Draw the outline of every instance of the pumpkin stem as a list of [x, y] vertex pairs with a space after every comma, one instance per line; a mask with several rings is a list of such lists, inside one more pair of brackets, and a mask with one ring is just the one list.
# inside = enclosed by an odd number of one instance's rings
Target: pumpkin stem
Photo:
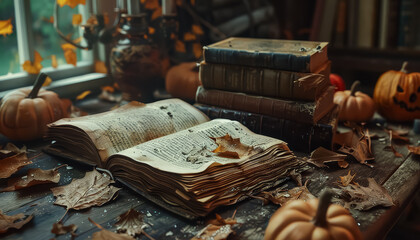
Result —
[[40, 73], [37, 77], [35, 81], [34, 85], [31, 91], [28, 95], [27, 97], [32, 99], [37, 97], [39, 91], [48, 76], [44, 73]]
[[351, 87], [350, 92], [350, 96], [354, 97], [355, 96], [356, 88], [360, 83], [361, 82], [357, 80], [357, 81], [354, 82]]
[[324, 190], [320, 197], [316, 214], [313, 220], [315, 226], [318, 226], [324, 228], [327, 226], [326, 214], [329, 207], [330, 202], [333, 195], [333, 193], [329, 190]]
[[406, 73], [407, 73], [406, 67], [408, 63], [407, 61], [404, 61], [402, 65], [402, 67], [400, 71]]

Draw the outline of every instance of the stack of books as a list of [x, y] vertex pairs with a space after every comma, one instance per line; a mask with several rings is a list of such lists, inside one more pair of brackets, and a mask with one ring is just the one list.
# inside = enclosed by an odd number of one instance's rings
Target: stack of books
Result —
[[333, 103], [334, 89], [329, 80], [330, 68], [331, 63], [328, 58], [327, 51], [328, 42], [295, 41], [291, 40], [247, 38], [234, 37], [203, 47], [203, 55], [204, 59], [200, 64], [199, 76], [202, 84], [197, 90], [195, 107], [207, 114], [211, 119], [218, 118], [224, 118], [239, 121], [254, 132], [281, 139], [287, 142], [292, 150], [305, 152], [309, 152], [321, 146], [331, 149], [333, 137], [337, 126], [338, 107]]

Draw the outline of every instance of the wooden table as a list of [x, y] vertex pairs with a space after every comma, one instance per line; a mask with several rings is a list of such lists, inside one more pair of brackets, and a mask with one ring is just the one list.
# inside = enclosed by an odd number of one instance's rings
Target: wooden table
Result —
[[[405, 156], [399, 159], [391, 152], [384, 150], [385, 144], [380, 138], [372, 141], [375, 159], [372, 163], [375, 168], [370, 168], [351, 159], [349, 168], [341, 169], [332, 165], [325, 169], [314, 168], [303, 175], [304, 180], [309, 179], [308, 188], [316, 197], [324, 187], [336, 187], [340, 176], [346, 175], [349, 170], [356, 174], [355, 181], [362, 185], [367, 186], [366, 178], [372, 177], [389, 191], [396, 205], [389, 208], [378, 207], [364, 212], [355, 210], [351, 210], [366, 239], [382, 239], [397, 221], [404, 209], [414, 197], [420, 185], [420, 157], [409, 154], [404, 143], [393, 142], [396, 149]], [[67, 210], [63, 207], [53, 204], [55, 200], [50, 188], [59, 185], [66, 185], [76, 178], [82, 178], [91, 168], [56, 157], [45, 154], [42, 150], [49, 143], [40, 141], [25, 143], [29, 150], [28, 156], [32, 158], [33, 164], [26, 166], [15, 175], [23, 174], [30, 168], [52, 169], [62, 164], [68, 164], [69, 167], [59, 169], [62, 178], [58, 184], [39, 185], [25, 190], [0, 193], [0, 208], [6, 215], [12, 215], [20, 213], [33, 214], [34, 218], [20, 230], [10, 230], [4, 234], [0, 235], [1, 239], [69, 239], [71, 235], [56, 236], [50, 232], [53, 224], [59, 220]], [[78, 226], [76, 239], [86, 239], [99, 229], [88, 221], [88, 217], [107, 229], [116, 231], [115, 223], [119, 215], [132, 208], [144, 214], [144, 221], [150, 225], [143, 230], [156, 239], [189, 239], [206, 226], [206, 220], [214, 218], [214, 213], [204, 219], [188, 220], [167, 211], [125, 187], [117, 184], [121, 189], [116, 199], [100, 207], [93, 207], [86, 210], [76, 211], [71, 210], [65, 219], [65, 225], [74, 224]], [[278, 206], [273, 204], [263, 205], [261, 200], [255, 199], [249, 199], [232, 206], [221, 208], [215, 211], [225, 218], [230, 217], [236, 210], [236, 218], [239, 223], [233, 228], [236, 233], [230, 239], [263, 239], [265, 229], [271, 216]], [[80, 107], [89, 112], [96, 112], [109, 109], [113, 104], [98, 103], [93, 100], [83, 102]], [[371, 122], [369, 129], [371, 133], [375, 133], [388, 140], [387, 133], [375, 124]], [[412, 144], [417, 145], [420, 138], [411, 131], [409, 136]], [[290, 188], [296, 184], [290, 180], [286, 182]], [[6, 179], [0, 181], [1, 187], [5, 187]], [[147, 239], [144, 235], [137, 239]], [[3, 144], [8, 140], [2, 139]]]

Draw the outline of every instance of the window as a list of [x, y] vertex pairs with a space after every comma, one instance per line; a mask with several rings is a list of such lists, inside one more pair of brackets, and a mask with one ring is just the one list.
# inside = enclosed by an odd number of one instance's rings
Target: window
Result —
[[[77, 62], [76, 66], [66, 63], [61, 45], [66, 42], [61, 39], [55, 30], [53, 23], [54, 7], [55, 1], [47, 0], [6, 0], [0, 2], [0, 20], [6, 20], [11, 19], [13, 27], [13, 33], [6, 36], [0, 36], [0, 63], [0, 98], [9, 90], [25, 86], [31, 86], [36, 78], [36, 74], [29, 74], [22, 70], [22, 64], [27, 60], [33, 60], [35, 50], [39, 53], [43, 59], [41, 63], [43, 67], [41, 70], [49, 75], [54, 82], [49, 88], [57, 88], [59, 95], [68, 95], [77, 94], [94, 86], [92, 85], [95, 80], [107, 78], [104, 74], [93, 73], [94, 57], [99, 52], [92, 50], [84, 50], [76, 49]], [[77, 39], [83, 34], [79, 25], [72, 26], [72, 18], [74, 14], [81, 14], [84, 24], [89, 17], [92, 9], [98, 9], [97, 2], [103, 1], [93, 1], [93, 5], [88, 5], [88, 0], [86, 5], [78, 5], [73, 8], [66, 5], [58, 8], [57, 20], [60, 31], [66, 36], [73, 40]], [[56, 57], [58, 65], [57, 69], [51, 66], [53, 54]], [[75, 85], [88, 82], [88, 86], [83, 87]], [[86, 44], [83, 39], [80, 44], [86, 46]], [[71, 89], [67, 87], [69, 84], [74, 85]], [[107, 5], [111, 1], [104, 1]], [[101, 85], [106, 84], [102, 81]], [[77, 76], [77, 80], [73, 78]]]

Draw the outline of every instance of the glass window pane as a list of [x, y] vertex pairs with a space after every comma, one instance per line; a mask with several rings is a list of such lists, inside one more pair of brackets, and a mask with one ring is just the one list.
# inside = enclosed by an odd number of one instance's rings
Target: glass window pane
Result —
[[0, 76], [5, 75], [11, 73], [15, 73], [20, 71], [19, 56], [18, 51], [16, 30], [15, 25], [16, 27], [15, 21], [13, 0], [2, 0], [0, 3], [0, 20], [4, 21], [5, 20], [11, 19], [13, 27], [13, 33], [9, 35], [0, 35]]
[[[34, 50], [38, 51], [44, 60], [42, 62], [43, 67], [51, 67], [51, 55], [56, 55], [58, 66], [66, 64], [64, 56], [64, 52], [60, 45], [66, 43], [58, 34], [53, 27], [52, 18], [54, 11], [54, 1], [48, 0], [31, 0], [31, 10], [33, 26], [32, 26], [34, 41]], [[73, 40], [78, 39], [80, 35], [79, 33], [80, 27], [79, 25], [72, 25], [72, 19], [74, 14], [79, 14], [79, 10], [80, 6], [84, 7], [83, 5], [79, 5], [73, 8], [66, 5], [58, 8], [58, 25], [61, 32], [66, 36]], [[76, 52], [78, 61], [81, 61], [81, 50], [77, 48]]]

